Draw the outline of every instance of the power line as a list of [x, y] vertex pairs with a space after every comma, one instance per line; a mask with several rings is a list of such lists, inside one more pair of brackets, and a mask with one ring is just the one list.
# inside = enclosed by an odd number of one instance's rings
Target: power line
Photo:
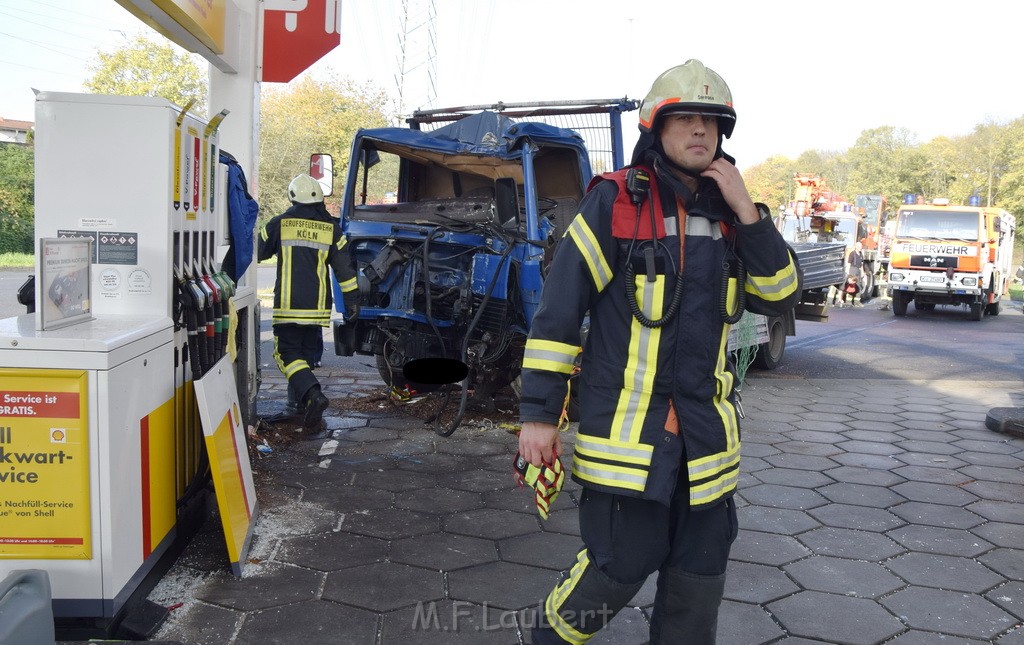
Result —
[[16, 36], [4, 32], [0, 32], [0, 35], [9, 37], [13, 39], [27, 43], [68, 57], [84, 62], [84, 59], [78, 56], [64, 52], [41, 43]]
[[77, 78], [81, 76], [80, 74], [75, 74], [54, 70], [35, 67], [18, 63], [12, 61], [0, 60], [0, 64], [5, 64], [54, 74], [58, 74]]

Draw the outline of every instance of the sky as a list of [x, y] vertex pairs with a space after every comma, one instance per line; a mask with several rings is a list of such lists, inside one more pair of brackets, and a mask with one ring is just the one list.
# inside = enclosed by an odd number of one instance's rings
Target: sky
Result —
[[[730, 86], [738, 115], [735, 133], [724, 147], [743, 169], [778, 154], [793, 158], [807, 150], [843, 151], [853, 145], [864, 130], [885, 126], [908, 129], [921, 142], [966, 134], [983, 122], [1003, 123], [1024, 115], [1024, 84], [1018, 80], [1024, 61], [1014, 3], [997, 0], [860, 0], [856, 2], [773, 0], [690, 3], [678, 0], [649, 0], [643, 3], [602, 0], [432, 0], [436, 15], [433, 65], [428, 63], [425, 26], [413, 31], [406, 46], [405, 104], [408, 109], [512, 102], [620, 98], [642, 99], [659, 73], [694, 57], [720, 74]], [[79, 91], [98, 49], [110, 51], [140, 33], [155, 35], [113, 0], [0, 0], [0, 117], [34, 121], [33, 90]], [[306, 72], [315, 76], [334, 74], [371, 84], [397, 97], [399, 69], [400, 0], [342, 0], [342, 44]], [[409, 0], [411, 26], [421, 24], [431, 0]], [[628, 151], [635, 140], [635, 117], [626, 117]], [[435, 101], [427, 105], [427, 76], [433, 76]]]

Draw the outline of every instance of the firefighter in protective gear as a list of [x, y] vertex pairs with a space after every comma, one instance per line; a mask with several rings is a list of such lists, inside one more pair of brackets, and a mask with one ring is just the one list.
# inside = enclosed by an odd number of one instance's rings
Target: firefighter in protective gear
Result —
[[312, 369], [322, 338], [323, 328], [329, 326], [333, 301], [331, 277], [328, 268], [332, 269], [342, 291], [346, 319], [358, 316], [359, 298], [354, 262], [346, 246], [347, 242], [336, 219], [331, 216], [324, 205], [324, 193], [319, 183], [308, 175], [302, 174], [291, 180], [288, 191], [292, 205], [288, 210], [267, 222], [260, 234], [258, 256], [260, 262], [276, 255], [278, 259], [274, 296], [273, 327], [275, 339], [274, 357], [281, 371], [288, 378], [289, 400], [304, 405], [304, 426], [311, 430], [319, 428], [323, 413], [329, 404]]
[[552, 461], [561, 453], [557, 424], [580, 343], [580, 326], [589, 311], [590, 323], [580, 371], [580, 418], [572, 458], [572, 478], [583, 486], [579, 507], [582, 547], [571, 570], [545, 600], [532, 635], [532, 643], [584, 643], [633, 597], [651, 573], [658, 572], [658, 586], [651, 621], [652, 644], [714, 644], [728, 556], [737, 528], [734, 494], [739, 477], [740, 437], [735, 374], [727, 348], [728, 331], [745, 309], [765, 315], [783, 315], [799, 298], [799, 275], [795, 260], [769, 218], [767, 208], [753, 203], [732, 158], [722, 152], [721, 139], [732, 134], [736, 119], [729, 88], [719, 75], [694, 59], [659, 75], [640, 108], [640, 135], [629, 167], [595, 179], [556, 251], [547, 282], [526, 346], [522, 375], [520, 454], [535, 467]]

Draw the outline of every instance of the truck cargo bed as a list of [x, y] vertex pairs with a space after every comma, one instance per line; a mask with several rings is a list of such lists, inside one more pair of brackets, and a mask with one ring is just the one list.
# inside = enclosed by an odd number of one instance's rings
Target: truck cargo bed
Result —
[[845, 276], [845, 245], [841, 243], [822, 243], [805, 242], [801, 243], [792, 243], [791, 247], [795, 253], [803, 275], [801, 289], [805, 291], [826, 288], [832, 285], [841, 285]]

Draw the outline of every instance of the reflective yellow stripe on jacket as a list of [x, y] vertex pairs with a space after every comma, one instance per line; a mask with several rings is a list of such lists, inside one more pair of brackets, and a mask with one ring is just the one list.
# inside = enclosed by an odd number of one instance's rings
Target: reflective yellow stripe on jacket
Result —
[[[640, 443], [641, 430], [650, 405], [662, 329], [644, 327], [633, 317], [631, 321], [628, 360], [623, 374], [625, 386], [621, 392], [611, 425], [613, 437], [606, 439], [579, 433], [577, 437], [573, 458], [573, 474], [580, 479], [602, 485], [644, 492], [653, 456], [653, 446]], [[642, 275], [636, 277], [637, 302], [646, 317], [657, 320], [663, 315], [665, 278], [651, 283]]]

